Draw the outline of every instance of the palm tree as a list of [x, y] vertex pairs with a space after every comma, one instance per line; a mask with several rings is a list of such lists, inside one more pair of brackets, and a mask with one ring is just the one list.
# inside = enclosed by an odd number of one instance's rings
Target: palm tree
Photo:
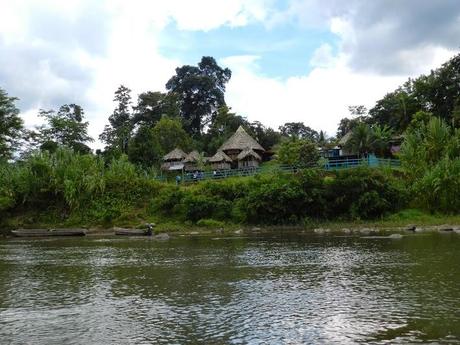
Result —
[[383, 157], [388, 150], [390, 145], [390, 141], [392, 137], [393, 133], [392, 129], [386, 125], [382, 126], [378, 125], [372, 126], [373, 145], [372, 149], [378, 156]]
[[374, 140], [372, 131], [370, 127], [366, 123], [360, 122], [352, 131], [351, 136], [346, 145], [347, 149], [353, 152], [357, 152], [360, 156], [364, 156], [371, 152], [373, 147]]

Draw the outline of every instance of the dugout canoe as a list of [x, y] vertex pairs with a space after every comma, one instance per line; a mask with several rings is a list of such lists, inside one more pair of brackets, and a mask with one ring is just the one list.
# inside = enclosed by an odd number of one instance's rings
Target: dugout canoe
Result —
[[42, 237], [63, 236], [86, 236], [86, 229], [75, 228], [69, 229], [17, 229], [11, 231], [12, 235], [18, 237]]
[[139, 229], [121, 228], [116, 228], [114, 229], [115, 235], [128, 236], [147, 236], [152, 234], [146, 229]]

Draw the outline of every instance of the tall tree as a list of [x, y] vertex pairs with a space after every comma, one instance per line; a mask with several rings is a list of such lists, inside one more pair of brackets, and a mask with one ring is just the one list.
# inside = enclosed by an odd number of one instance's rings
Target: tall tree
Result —
[[298, 139], [307, 139], [311, 141], [318, 141], [318, 132], [305, 125], [303, 122], [288, 122], [278, 128], [283, 136], [289, 137], [295, 140]]
[[0, 160], [6, 160], [11, 158], [16, 150], [20, 140], [23, 128], [23, 122], [19, 115], [19, 109], [15, 105], [16, 97], [9, 97], [5, 90], [0, 88]]
[[211, 122], [220, 107], [225, 106], [225, 100], [224, 96], [226, 83], [231, 79], [231, 71], [227, 68], [222, 68], [218, 65], [213, 57], [202, 57], [202, 59], [197, 66], [186, 65], [176, 68], [176, 74], [167, 82], [166, 87], [170, 94], [175, 94], [178, 98], [180, 109], [180, 115], [186, 131], [195, 137], [201, 134], [205, 125]]
[[109, 117], [109, 125], [106, 125], [103, 133], [99, 136], [100, 140], [107, 144], [106, 150], [113, 151], [126, 154], [128, 151], [128, 144], [132, 133], [133, 127], [131, 111], [131, 90], [125, 86], [121, 85], [115, 93], [114, 102], [117, 102], [117, 106], [114, 110], [113, 114]]
[[133, 107], [133, 116], [132, 120], [134, 125], [145, 125], [153, 128], [157, 122], [161, 119], [162, 116], [175, 117], [179, 117], [179, 107], [176, 95], [172, 94], [169, 95], [161, 92], [155, 92], [150, 91], [139, 94], [137, 105]]
[[46, 119], [47, 124], [42, 126], [38, 127], [38, 132], [33, 135], [37, 143], [41, 149], [45, 149], [53, 151], [60, 145], [66, 146], [71, 148], [77, 152], [84, 153], [88, 153], [92, 151], [86, 144], [94, 141], [88, 134], [88, 122], [84, 120], [84, 112], [80, 105], [73, 104], [61, 106], [57, 112], [53, 110], [39, 110], [39, 116]]

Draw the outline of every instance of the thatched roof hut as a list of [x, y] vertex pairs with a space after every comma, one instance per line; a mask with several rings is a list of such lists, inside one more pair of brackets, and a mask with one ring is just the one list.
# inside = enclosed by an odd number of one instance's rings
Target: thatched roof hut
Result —
[[225, 162], [231, 163], [232, 162], [231, 158], [227, 156], [224, 152], [220, 151], [216, 151], [218, 152], [213, 156], [208, 159], [208, 162], [212, 163]]
[[344, 147], [348, 142], [350, 140], [352, 135], [352, 131], [348, 131], [339, 141], [338, 144], [339, 146]]
[[217, 153], [213, 156], [208, 159], [208, 161], [211, 165], [211, 168], [215, 170], [226, 170], [231, 168], [232, 159], [225, 154], [225, 153], [221, 151], [217, 151]]
[[242, 151], [237, 157], [238, 160], [243, 160], [243, 159], [251, 157], [256, 159], [257, 160], [261, 161], [262, 160], [261, 156], [251, 149], [246, 149]]
[[238, 168], [257, 168], [259, 165], [259, 163], [262, 159], [260, 155], [253, 150], [249, 148], [246, 148], [246, 149], [240, 152], [237, 157], [238, 164]]
[[219, 149], [219, 151], [233, 151], [235, 150], [242, 151], [248, 148], [256, 151], [265, 152], [264, 148], [253, 138], [246, 132], [241, 125], [237, 130]]
[[185, 163], [195, 163], [199, 161], [200, 159], [200, 155], [198, 151], [195, 150], [186, 155], [186, 156], [183, 161]]
[[176, 148], [170, 152], [163, 157], [163, 161], [167, 162], [170, 161], [182, 161], [187, 155], [186, 153], [179, 148]]

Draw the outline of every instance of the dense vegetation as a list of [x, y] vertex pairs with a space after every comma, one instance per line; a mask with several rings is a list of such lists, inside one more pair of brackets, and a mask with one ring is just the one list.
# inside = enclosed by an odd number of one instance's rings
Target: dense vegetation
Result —
[[304, 222], [309, 219], [349, 219], [378, 217], [401, 208], [407, 202], [403, 186], [391, 173], [373, 169], [356, 169], [329, 173], [316, 169], [302, 170], [295, 174], [269, 174], [246, 178], [235, 178], [217, 182], [212, 181], [186, 186], [182, 186], [156, 181], [151, 174], [137, 168], [123, 156], [106, 165], [101, 157], [76, 153], [68, 149], [59, 148], [55, 153], [40, 152], [15, 165], [1, 164], [0, 185], [0, 214], [3, 220], [23, 215], [29, 217], [20, 221], [31, 224], [47, 222], [56, 223], [109, 225], [129, 218], [161, 220], [166, 218], [195, 223], [207, 219], [213, 219], [227, 222], [281, 224]]
[[[45, 124], [32, 130], [25, 130], [15, 99], [0, 88], [0, 222], [2, 226], [45, 224], [92, 224], [105, 226], [113, 223], [172, 220], [207, 225], [229, 223], [301, 224], [314, 220], [370, 219], [381, 217], [409, 206], [428, 211], [455, 214], [460, 208], [460, 88], [460, 54], [429, 75], [409, 81], [395, 91], [388, 94], [369, 111], [361, 106], [350, 107], [352, 118], [345, 118], [340, 122], [336, 138], [327, 138], [324, 132], [314, 130], [302, 123], [287, 123], [275, 130], [254, 122], [232, 112], [225, 102], [225, 86], [231, 77], [231, 71], [220, 67], [212, 57], [204, 57], [197, 66], [181, 66], [166, 84], [167, 93], [148, 91], [139, 95], [136, 105], [132, 105], [131, 91], [123, 85], [114, 93], [116, 106], [100, 138], [107, 146], [93, 155], [88, 144], [93, 140], [87, 133], [89, 123], [85, 120], [83, 107], [75, 104], [62, 105], [58, 110], [41, 110], [39, 115], [45, 119]], [[308, 166], [319, 161], [318, 149], [336, 145], [339, 139], [349, 132], [348, 148], [362, 156], [372, 152], [382, 157], [392, 156], [388, 145], [395, 136], [403, 139], [400, 152], [401, 170], [393, 171], [361, 168], [336, 172], [327, 172], [313, 168], [298, 171], [294, 174], [269, 174], [182, 186], [161, 182], [155, 179], [162, 155], [178, 146], [185, 150], [197, 149], [204, 154], [211, 154], [241, 125], [266, 148], [275, 152], [278, 163]]]

